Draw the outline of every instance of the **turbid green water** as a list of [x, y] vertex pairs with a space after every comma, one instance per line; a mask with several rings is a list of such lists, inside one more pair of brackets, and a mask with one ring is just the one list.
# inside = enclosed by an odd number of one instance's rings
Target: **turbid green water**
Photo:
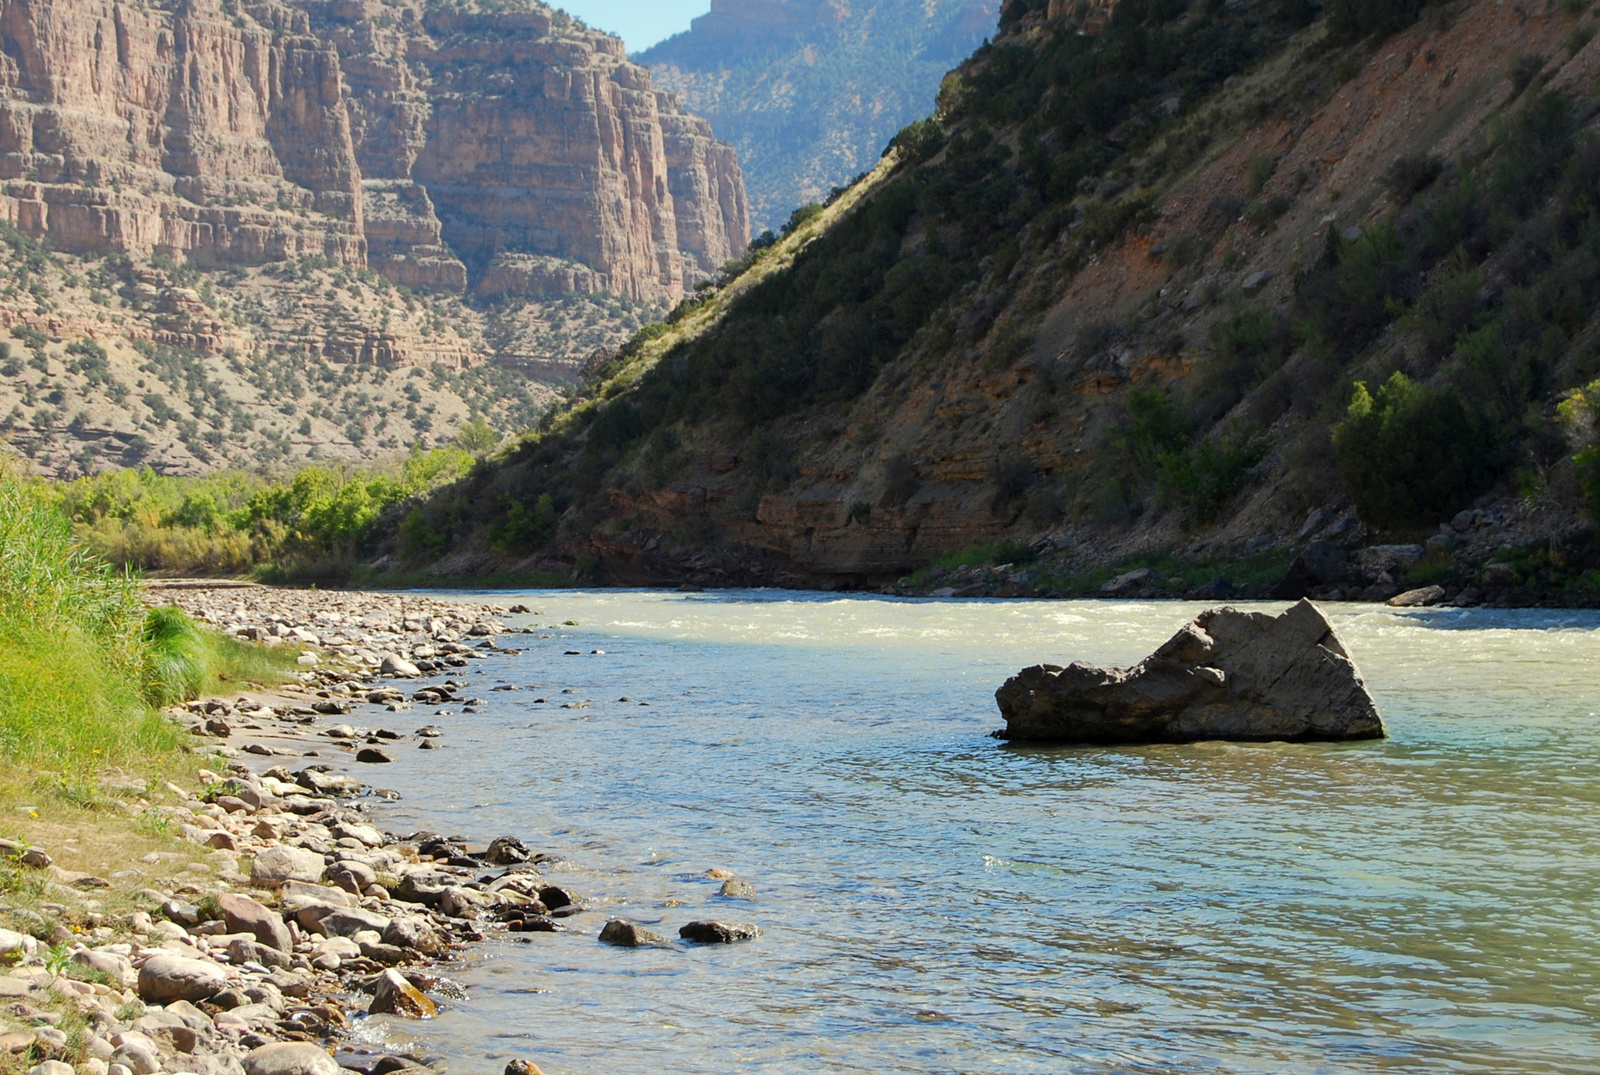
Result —
[[[1340, 607], [1332, 613], [1390, 722], [1391, 740], [1347, 745], [1204, 745], [1126, 749], [1015, 749], [986, 736], [1001, 723], [991, 694], [1011, 671], [1038, 661], [1135, 662], [1201, 607], [1169, 603], [895, 601], [765, 591], [690, 595], [637, 592], [511, 594], [546, 613], [516, 622], [580, 623], [470, 677], [485, 711], [444, 718], [446, 751], [405, 754], [382, 778], [407, 796], [383, 821], [485, 838], [506, 832], [571, 857], [561, 874], [594, 909], [565, 934], [493, 940], [459, 971], [471, 997], [424, 1026], [371, 1020], [365, 1033], [446, 1056], [454, 1073], [497, 1071], [512, 1054], [537, 1060], [549, 1075], [714, 1072], [1589, 1072], [1600, 1068], [1600, 835], [1600, 615]], [[617, 951], [595, 939], [610, 916], [626, 916], [672, 935], [691, 918], [757, 921], [767, 935], [737, 948]], [[705, 870], [728, 868], [757, 886], [755, 903], [722, 900]], [[497, 683], [538, 688], [495, 694]]]

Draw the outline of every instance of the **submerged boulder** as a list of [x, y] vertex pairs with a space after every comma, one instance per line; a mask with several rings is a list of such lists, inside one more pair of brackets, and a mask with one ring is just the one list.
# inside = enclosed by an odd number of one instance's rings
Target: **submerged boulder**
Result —
[[1008, 726], [995, 736], [1017, 742], [1069, 744], [1174, 743], [1203, 740], [1288, 741], [1371, 739], [1385, 737], [1383, 721], [1356, 667], [1331, 624], [1317, 606], [1304, 599], [1278, 617], [1222, 607], [1201, 614], [1143, 662], [1130, 669], [1103, 669], [1084, 663], [1034, 666], [1009, 679], [995, 695]]

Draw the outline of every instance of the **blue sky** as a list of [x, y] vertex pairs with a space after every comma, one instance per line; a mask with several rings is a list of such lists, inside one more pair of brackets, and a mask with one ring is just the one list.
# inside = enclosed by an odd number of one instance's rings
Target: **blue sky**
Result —
[[692, 19], [707, 12], [710, 7], [710, 0], [553, 0], [553, 5], [578, 17], [592, 27], [620, 36], [630, 53], [641, 51], [662, 40], [688, 28]]

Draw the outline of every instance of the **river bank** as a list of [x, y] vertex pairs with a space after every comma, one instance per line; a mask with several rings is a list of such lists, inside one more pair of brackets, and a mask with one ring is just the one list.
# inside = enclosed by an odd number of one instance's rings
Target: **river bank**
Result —
[[[544, 879], [539, 866], [550, 858], [510, 836], [473, 844], [427, 832], [385, 833], [382, 806], [398, 796], [370, 786], [396, 749], [436, 749], [444, 730], [430, 725], [412, 733], [351, 727], [338, 719], [364, 706], [395, 712], [455, 699], [465, 683], [407, 683], [493, 657], [508, 609], [432, 599], [168, 582], [145, 591], [150, 604], [175, 604], [230, 635], [297, 649], [298, 681], [189, 703], [167, 713], [199, 738], [191, 750], [215, 760], [192, 789], [170, 781], [107, 783], [105, 808], [138, 814], [153, 839], [194, 848], [152, 851], [128, 862], [103, 846], [107, 877], [61, 868], [46, 847], [8, 840], [12, 891], [43, 898], [36, 911], [17, 899], [1, 908], [11, 929], [0, 930], [0, 958], [13, 968], [0, 979], [0, 995], [13, 1000], [0, 1048], [44, 1075], [151, 1075], [157, 1071], [220, 1075], [334, 1075], [343, 1067], [371, 1074], [418, 1066], [419, 1056], [360, 1047], [331, 1058], [362, 1014], [424, 1019], [461, 994], [444, 974], [491, 918], [514, 930], [560, 929], [559, 919], [579, 909], [571, 894]], [[92, 820], [73, 835], [58, 825], [53, 836], [67, 846], [95, 843]], [[109, 898], [171, 864], [178, 875]], [[537, 1073], [536, 1065], [518, 1060], [516, 1070]]]

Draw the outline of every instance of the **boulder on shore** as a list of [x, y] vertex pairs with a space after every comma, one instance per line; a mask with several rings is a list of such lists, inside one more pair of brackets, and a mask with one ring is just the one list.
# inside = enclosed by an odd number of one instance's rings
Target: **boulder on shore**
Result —
[[369, 1010], [371, 1014], [394, 1014], [415, 1018], [431, 1018], [437, 1014], [437, 1006], [398, 971], [389, 968], [376, 981], [374, 997]]
[[1046, 665], [1027, 668], [997, 690], [996, 699], [1008, 725], [995, 736], [1017, 742], [1070, 744], [1181, 743], [1203, 740], [1306, 741], [1384, 738], [1386, 732], [1376, 705], [1332, 625], [1317, 606], [1304, 599], [1278, 617], [1222, 607], [1201, 614], [1143, 662], [1130, 669], [1104, 669], [1081, 662], [1065, 667]]
[[260, 1046], [244, 1057], [242, 1063], [246, 1075], [339, 1075], [343, 1071], [327, 1052], [315, 1044], [308, 1042], [278, 1042]]
[[227, 987], [227, 973], [214, 962], [163, 954], [149, 958], [138, 972], [137, 987], [140, 999], [148, 1003], [164, 1003], [177, 1000], [196, 1002], [208, 1000]]

